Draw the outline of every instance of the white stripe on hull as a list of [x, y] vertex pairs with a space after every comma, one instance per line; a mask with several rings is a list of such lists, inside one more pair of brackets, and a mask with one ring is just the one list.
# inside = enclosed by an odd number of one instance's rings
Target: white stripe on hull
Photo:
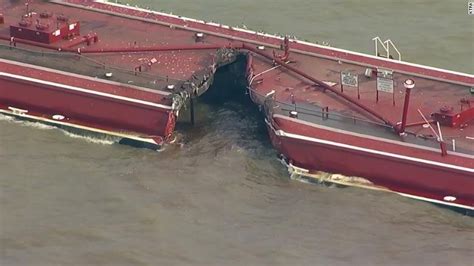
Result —
[[111, 94], [77, 87], [43, 80], [33, 78], [4, 72], [0, 72], [0, 76], [2, 76], [20, 80], [25, 81], [31, 82], [43, 85], [55, 87], [84, 93], [105, 97], [124, 101], [136, 103], [140, 104], [159, 108], [169, 110], [173, 108], [170, 106], [164, 105], [137, 99]]
[[300, 135], [286, 132], [282, 130], [275, 130], [272, 126], [272, 128], [277, 136], [285, 137], [295, 139], [321, 144], [352, 150], [373, 154], [382, 156], [404, 160], [413, 162], [435, 166], [456, 170], [461, 171], [472, 174], [474, 174], [474, 169], [472, 168], [465, 167], [449, 164], [434, 161], [412, 157], [388, 152], [381, 151], [340, 143], [332, 141], [319, 139], [317, 138]]
[[63, 126], [74, 128], [82, 130], [94, 132], [107, 135], [123, 138], [130, 139], [142, 142], [151, 144], [158, 145], [152, 138], [147, 138], [129, 134], [111, 131], [85, 126], [80, 125], [56, 120], [25, 114], [26, 113], [21, 114], [17, 114], [11, 111], [0, 109], [0, 113], [6, 114], [7, 115], [25, 119], [25, 118], [45, 123]]
[[[419, 196], [414, 195], [395, 191], [389, 189], [384, 187], [380, 187], [375, 185], [361, 185], [357, 183], [347, 182], [334, 180], [329, 178], [327, 179], [322, 179], [318, 177], [314, 174], [310, 173], [310, 170], [297, 167], [291, 164], [286, 164], [285, 161], [286, 166], [290, 168], [297, 169], [295, 172], [299, 175], [313, 180], [322, 181], [328, 182], [341, 185], [366, 189], [370, 189], [380, 191], [395, 193], [402, 196], [433, 203], [445, 205], [453, 207], [474, 210], [474, 206], [465, 205], [452, 202], [449, 202], [436, 199]], [[275, 130], [271, 124], [267, 123], [275, 133], [278, 136], [277, 132], [282, 130]]]
[[128, 88], [135, 89], [152, 93], [157, 94], [165, 95], [170, 95], [171, 93], [155, 89], [146, 88], [138, 86], [127, 84], [122, 83], [114, 81], [101, 79], [93, 77], [72, 73], [50, 68], [43, 67], [35, 65], [14, 61], [9, 60], [0, 58], [0, 62], [8, 64], [20, 66], [34, 69], [58, 74], [76, 78], [83, 79], [99, 83], [101, 83]]
[[[353, 136], [373, 140], [381, 142], [393, 144], [401, 146], [413, 148], [433, 152], [440, 153], [439, 149], [423, 146], [415, 144], [397, 141], [389, 139], [362, 134], [348, 131], [344, 130], [321, 125], [285, 116], [277, 114], [273, 114], [274, 117], [286, 120], [320, 129], [333, 132], [339, 134]], [[451, 151], [448, 153], [450, 154], [474, 160], [474, 156], [457, 152]]]
[[407, 197], [419, 200], [431, 202], [433, 203], [445, 205], [454, 207], [467, 209], [472, 210], [474, 210], [474, 206], [470, 206], [461, 204], [453, 203], [448, 202], [434, 199], [419, 196], [403, 193], [399, 192], [395, 192], [395, 193], [405, 197]]

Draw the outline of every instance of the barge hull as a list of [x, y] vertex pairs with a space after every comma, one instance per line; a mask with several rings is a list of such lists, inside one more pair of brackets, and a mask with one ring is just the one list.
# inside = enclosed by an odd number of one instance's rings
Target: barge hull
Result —
[[[63, 122], [77, 128], [109, 134], [134, 139], [154, 140], [155, 144], [159, 145], [173, 133], [175, 121], [175, 115], [170, 105], [164, 100], [163, 95], [156, 95], [154, 102], [139, 97], [135, 98], [119, 95], [115, 92], [104, 92], [105, 85], [100, 82], [95, 82], [94, 86], [103, 88], [100, 90], [69, 85], [66, 83], [81, 83], [81, 79], [77, 76], [64, 76], [61, 83], [50, 81], [46, 77], [54, 74], [45, 70], [36, 70], [36, 72], [41, 72], [42, 79], [24, 76], [19, 73], [0, 72], [0, 108], [3, 114], [12, 115], [19, 118], [26, 117], [31, 120], [35, 120], [48, 123]], [[133, 93], [135, 89], [130, 89], [129, 95]], [[143, 94], [143, 91], [136, 91], [137, 94]], [[117, 91], [124, 88], [115, 87]]]
[[[450, 154], [449, 162], [437, 159], [442, 156], [438, 152], [409, 146], [391, 145], [382, 140], [369, 142], [366, 138], [354, 136], [322, 127], [305, 125], [297, 121], [277, 115], [267, 122], [270, 137], [274, 146], [281, 152], [283, 156], [290, 159], [290, 163], [298, 168], [307, 170], [308, 175], [320, 171], [367, 178], [374, 186], [381, 187], [400, 194], [446, 205], [474, 210], [474, 194], [472, 190], [474, 186], [474, 170], [472, 166], [473, 158], [462, 155]], [[383, 151], [375, 149], [377, 145], [386, 145]]]

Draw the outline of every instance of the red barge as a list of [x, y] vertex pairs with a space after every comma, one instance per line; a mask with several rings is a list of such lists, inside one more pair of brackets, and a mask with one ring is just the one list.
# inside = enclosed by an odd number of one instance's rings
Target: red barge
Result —
[[292, 176], [327, 182], [391, 191], [405, 196], [474, 211], [474, 75], [456, 72], [403, 62], [391, 41], [374, 40], [380, 49], [372, 56], [291, 39], [143, 9], [98, 1], [81, 1], [77, 0], [20, 2], [2, 0], [0, 8], [0, 112], [17, 118], [33, 120], [58, 126], [90, 131], [157, 148], [172, 140], [175, 123], [185, 105], [193, 105], [193, 99], [207, 92], [217, 70], [244, 58], [248, 92], [253, 102], [262, 107], [271, 140]]

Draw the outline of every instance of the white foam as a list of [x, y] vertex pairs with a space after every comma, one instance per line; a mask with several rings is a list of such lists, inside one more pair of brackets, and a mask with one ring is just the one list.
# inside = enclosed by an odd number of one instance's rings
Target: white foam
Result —
[[13, 121], [14, 119], [13, 117], [1, 114], [0, 115], [0, 121]]
[[104, 136], [104, 138], [98, 138], [89, 136], [85, 136], [77, 134], [72, 133], [66, 130], [61, 129], [57, 127], [49, 125], [39, 122], [33, 122], [22, 120], [17, 119], [11, 116], [0, 114], [0, 121], [5, 121], [9, 123], [13, 123], [22, 126], [31, 127], [37, 129], [44, 130], [48, 130], [57, 129], [64, 133], [68, 137], [80, 139], [84, 140], [90, 143], [108, 145], [115, 143], [117, 138], [108, 136]]
[[23, 126], [32, 127], [37, 129], [46, 130], [54, 129], [56, 127], [37, 122], [33, 122], [22, 120], [15, 119], [15, 118], [10, 116], [4, 115], [0, 115], [0, 120], [5, 121]]
[[38, 122], [34, 122], [24, 121], [16, 120], [15, 123], [18, 123], [22, 125], [22, 126], [26, 126], [31, 127], [42, 130], [48, 130], [55, 129], [56, 127], [44, 124]]
[[6, 115], [0, 114], [0, 121], [4, 121], [16, 124], [23, 126], [26, 126], [44, 130], [51, 129], [55, 128], [55, 127], [47, 125], [37, 122], [33, 122], [22, 120], [16, 119], [15, 117]]
[[112, 137], [97, 138], [95, 137], [88, 136], [72, 133], [68, 131], [64, 130], [61, 130], [63, 133], [65, 135], [72, 138], [79, 139], [83, 140], [89, 143], [107, 145], [111, 145], [117, 142], [117, 141], [112, 139]]

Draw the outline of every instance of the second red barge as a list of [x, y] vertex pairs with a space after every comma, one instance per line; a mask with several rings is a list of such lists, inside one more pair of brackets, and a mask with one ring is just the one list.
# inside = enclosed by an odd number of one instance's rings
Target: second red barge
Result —
[[236, 61], [238, 57], [246, 57], [247, 89], [252, 100], [263, 108], [271, 140], [292, 175], [316, 180], [390, 191], [406, 196], [468, 210], [474, 210], [474, 76], [405, 62], [392, 58], [388, 46], [394, 44], [373, 39], [382, 46], [377, 57], [291, 39], [147, 10], [99, 1], [32, 1], [21, 3], [3, 0], [0, 7], [0, 112], [15, 117], [105, 134], [119, 139], [157, 147], [172, 140], [175, 124], [182, 108], [207, 91], [217, 70]]

